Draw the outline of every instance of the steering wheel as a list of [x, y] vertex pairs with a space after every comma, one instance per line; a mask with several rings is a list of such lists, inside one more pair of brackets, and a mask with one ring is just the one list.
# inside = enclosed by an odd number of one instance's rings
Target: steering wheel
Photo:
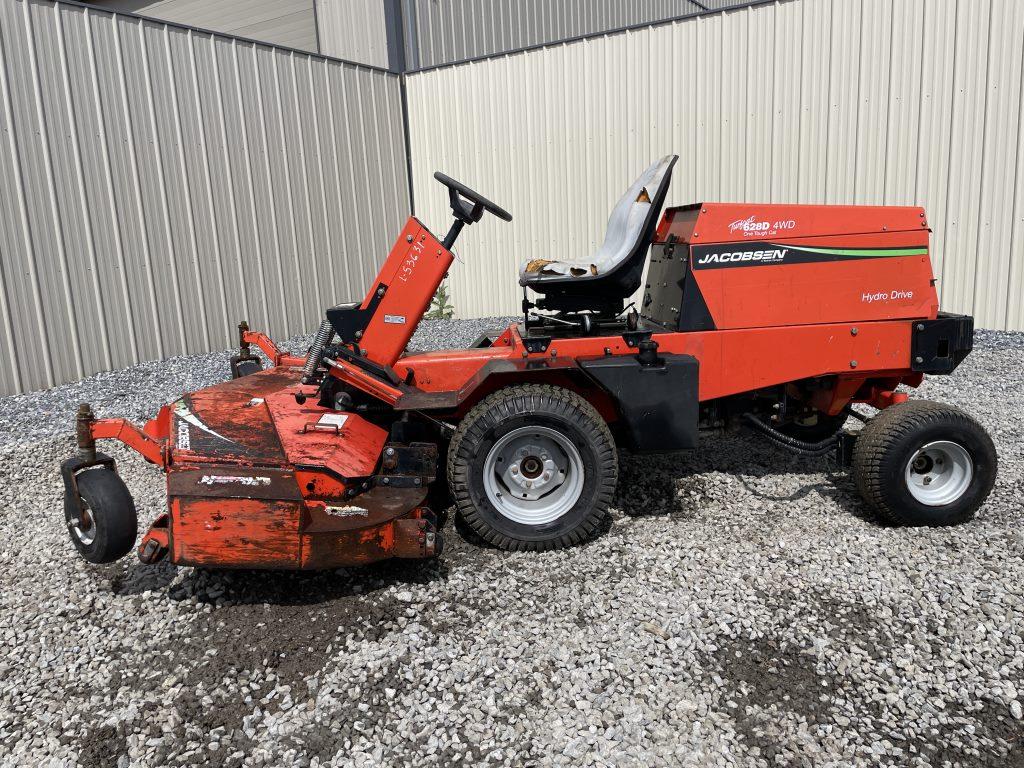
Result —
[[451, 208], [456, 218], [467, 223], [474, 223], [480, 220], [484, 211], [488, 212], [509, 223], [512, 219], [511, 214], [504, 209], [458, 181], [440, 172], [433, 173], [435, 179], [448, 188]]

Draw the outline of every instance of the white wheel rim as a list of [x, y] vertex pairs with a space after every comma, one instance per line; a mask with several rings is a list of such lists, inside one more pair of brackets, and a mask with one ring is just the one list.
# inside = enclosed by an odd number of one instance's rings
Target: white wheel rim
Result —
[[522, 427], [511, 431], [500, 438], [489, 451], [483, 465], [484, 487], [487, 498], [502, 516], [517, 523], [534, 526], [546, 524], [558, 519], [574, 506], [582, 494], [585, 473], [579, 452], [567, 436], [548, 427]]
[[930, 506], [941, 506], [953, 503], [962, 497], [970, 486], [973, 479], [973, 462], [968, 452], [959, 444], [948, 441], [936, 441], [924, 445], [911, 456], [905, 468], [905, 482], [910, 493], [918, 502]]
[[96, 531], [95, 521], [91, 510], [84, 498], [81, 501], [81, 510], [80, 517], [74, 519], [68, 524], [73, 534], [84, 546], [89, 546], [95, 541]]

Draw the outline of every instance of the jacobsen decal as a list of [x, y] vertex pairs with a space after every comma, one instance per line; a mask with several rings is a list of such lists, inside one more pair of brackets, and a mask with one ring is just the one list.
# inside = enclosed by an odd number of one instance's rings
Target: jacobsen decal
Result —
[[824, 262], [909, 256], [926, 256], [928, 252], [925, 246], [888, 249], [825, 248], [798, 247], [790, 245], [765, 242], [754, 247], [742, 247], [747, 244], [733, 243], [693, 247], [693, 269], [704, 269], [802, 263]]

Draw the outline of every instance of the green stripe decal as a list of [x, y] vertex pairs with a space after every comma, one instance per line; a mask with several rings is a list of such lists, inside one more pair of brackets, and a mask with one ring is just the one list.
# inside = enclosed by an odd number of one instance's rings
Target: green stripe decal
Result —
[[819, 248], [796, 246], [799, 250], [814, 253], [829, 255], [857, 257], [887, 257], [910, 256], [924, 256], [928, 254], [927, 247], [917, 247], [893, 249], [847, 249]]

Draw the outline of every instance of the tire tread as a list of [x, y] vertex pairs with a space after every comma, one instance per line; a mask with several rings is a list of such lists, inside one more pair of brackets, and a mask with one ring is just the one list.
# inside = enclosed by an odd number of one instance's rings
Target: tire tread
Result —
[[[991, 440], [975, 419], [957, 407], [928, 400], [909, 400], [884, 409], [869, 421], [860, 432], [854, 445], [852, 464], [855, 483], [862, 496], [881, 517], [892, 524], [907, 526], [918, 524], [889, 500], [883, 466], [890, 453], [910, 434], [936, 424], [955, 426], [980, 432], [991, 445]], [[964, 522], [973, 516], [974, 508], [949, 522], [953, 524]], [[989, 487], [981, 498], [988, 495]]]
[[[598, 530], [611, 504], [617, 482], [618, 458], [614, 440], [605, 421], [591, 404], [575, 392], [559, 387], [541, 384], [527, 384], [508, 387], [497, 391], [486, 397], [470, 410], [462, 420], [451, 440], [447, 456], [448, 477], [457, 512], [473, 531], [488, 543], [501, 549], [516, 551], [546, 551], [574, 546], [592, 537]], [[463, 455], [463, 443], [479, 444], [490, 428], [510, 418], [537, 410], [547, 410], [575, 424], [588, 438], [597, 451], [597, 462], [601, 469], [601, 481], [594, 504], [577, 527], [555, 538], [536, 541], [516, 539], [493, 529], [480, 514], [472, 500], [469, 482], [469, 456]]]

